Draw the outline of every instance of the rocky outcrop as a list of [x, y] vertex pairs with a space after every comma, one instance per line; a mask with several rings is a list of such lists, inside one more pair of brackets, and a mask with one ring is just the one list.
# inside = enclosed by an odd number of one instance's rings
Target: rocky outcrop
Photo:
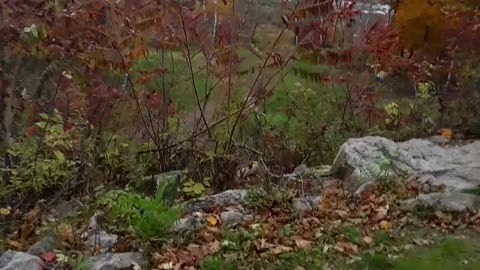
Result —
[[448, 211], [454, 211], [461, 212], [467, 210], [473, 210], [480, 211], [480, 196], [477, 195], [458, 192], [446, 192], [444, 193], [438, 193], [420, 194], [415, 198], [404, 202], [404, 208], [408, 210], [413, 210], [419, 206], [429, 208], [434, 208], [439, 210]]
[[346, 181], [351, 188], [356, 190], [364, 184], [373, 182], [382, 177], [403, 177], [409, 175], [431, 175], [434, 180], [432, 184], [445, 186], [446, 190], [461, 190], [480, 186], [480, 142], [475, 142], [459, 146], [445, 146], [439, 145], [427, 139], [414, 139], [404, 142], [397, 143], [382, 137], [369, 136], [361, 138], [351, 139], [342, 145], [332, 167], [332, 173]]

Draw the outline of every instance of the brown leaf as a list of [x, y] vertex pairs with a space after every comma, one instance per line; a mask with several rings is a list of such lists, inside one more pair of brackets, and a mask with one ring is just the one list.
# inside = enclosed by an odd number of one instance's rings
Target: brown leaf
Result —
[[6, 245], [11, 248], [14, 248], [12, 249], [19, 251], [24, 249], [23, 244], [18, 241], [10, 240], [6, 240]]
[[364, 236], [363, 239], [364, 242], [368, 245], [369, 245], [374, 242], [374, 239], [372, 237], [368, 236]]
[[285, 246], [281, 245], [277, 245], [272, 249], [270, 251], [271, 253], [275, 255], [276, 255], [286, 252], [288, 252], [294, 250], [290, 247]]
[[296, 238], [295, 243], [298, 248], [306, 248], [310, 246], [311, 245], [311, 241], [310, 241], [303, 239], [297, 239]]
[[179, 261], [179, 265], [181, 266], [186, 265], [193, 265], [197, 259], [188, 252], [184, 250], [178, 250], [176, 255]]
[[69, 244], [74, 244], [75, 242], [75, 238], [73, 228], [71, 224], [69, 224], [62, 223], [60, 224], [59, 224], [57, 230], [58, 228], [59, 237], [62, 242], [65, 242]]
[[357, 253], [358, 251], [358, 246], [354, 244], [346, 242], [337, 242], [335, 249], [339, 252], [345, 254], [350, 254]]

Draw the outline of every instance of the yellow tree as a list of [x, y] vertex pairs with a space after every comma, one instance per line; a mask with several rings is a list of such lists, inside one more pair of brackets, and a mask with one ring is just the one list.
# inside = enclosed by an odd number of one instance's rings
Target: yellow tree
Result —
[[400, 39], [402, 49], [406, 49], [411, 51], [419, 49], [426, 49], [431, 52], [436, 52], [440, 49], [441, 37], [443, 26], [442, 18], [441, 1], [435, 0], [406, 0], [399, 3], [395, 21]]

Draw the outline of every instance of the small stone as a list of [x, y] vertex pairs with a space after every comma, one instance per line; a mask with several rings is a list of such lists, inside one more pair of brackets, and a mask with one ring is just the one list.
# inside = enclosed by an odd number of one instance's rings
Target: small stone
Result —
[[29, 248], [27, 252], [32, 255], [39, 256], [49, 251], [53, 250], [57, 248], [58, 240], [58, 239], [55, 235], [49, 234], [42, 238], [37, 242]]
[[254, 222], [254, 215], [250, 214], [246, 215], [245, 215], [243, 219], [244, 222], [246, 223], [250, 223]]
[[229, 211], [222, 212], [220, 215], [220, 217], [224, 225], [236, 225], [242, 222], [243, 218], [243, 214], [241, 212], [234, 210], [227, 210]]
[[8, 250], [0, 256], [0, 270], [40, 270], [44, 269], [44, 265], [42, 260], [38, 257], [27, 253], [21, 252], [17, 252], [12, 250]]
[[298, 214], [304, 212], [308, 212], [317, 209], [322, 198], [321, 194], [318, 196], [306, 196], [306, 198], [294, 198], [292, 201], [292, 209], [294, 213]]
[[104, 270], [125, 269], [132, 269], [136, 266], [140, 266], [142, 270], [147, 264], [145, 259], [142, 253], [132, 252], [125, 253], [109, 253], [102, 255], [92, 257], [91, 262], [91, 270]]
[[115, 234], [110, 234], [105, 231], [102, 230], [97, 233], [90, 235], [86, 242], [87, 245], [92, 248], [97, 247], [99, 247], [106, 250], [110, 250], [117, 242], [118, 236]]
[[195, 231], [202, 226], [202, 217], [197, 215], [189, 215], [189, 216], [179, 219], [181, 220], [176, 221], [173, 227], [172, 231], [175, 232], [184, 232]]

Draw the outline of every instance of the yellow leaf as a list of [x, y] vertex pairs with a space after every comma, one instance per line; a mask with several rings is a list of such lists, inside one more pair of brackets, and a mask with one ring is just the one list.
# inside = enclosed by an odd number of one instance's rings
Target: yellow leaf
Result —
[[72, 225], [63, 223], [58, 225], [58, 230], [59, 236], [61, 241], [71, 244], [74, 244], [75, 242], [75, 238]]
[[0, 216], [7, 216], [11, 214], [11, 210], [7, 208], [0, 208]]
[[214, 215], [210, 215], [207, 219], [207, 222], [209, 226], [217, 226], [219, 222], [219, 220], [218, 216]]
[[380, 225], [380, 229], [385, 231], [390, 230], [391, 226], [391, 223], [388, 221], [385, 220], [381, 221], [379, 225]]

